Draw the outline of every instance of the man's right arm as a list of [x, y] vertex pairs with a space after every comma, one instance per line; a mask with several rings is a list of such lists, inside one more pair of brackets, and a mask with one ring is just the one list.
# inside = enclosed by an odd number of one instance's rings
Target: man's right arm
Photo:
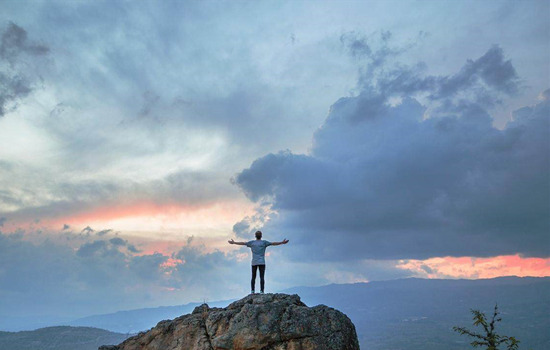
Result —
[[232, 239], [227, 242], [230, 244], [243, 245], [247, 245], [247, 242], [237, 242]]

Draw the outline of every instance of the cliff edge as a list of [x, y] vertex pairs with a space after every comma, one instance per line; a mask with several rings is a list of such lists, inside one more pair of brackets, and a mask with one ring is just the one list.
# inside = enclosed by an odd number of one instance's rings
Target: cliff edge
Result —
[[300, 299], [298, 295], [274, 294], [254, 294], [232, 303], [225, 308], [211, 308], [206, 304], [196, 307], [191, 314], [184, 315], [172, 320], [162, 321], [149, 331], [140, 333], [115, 346], [101, 346], [98, 350], [261, 350], [358, 350], [359, 346], [354, 325], [346, 315], [335, 309], [322, 305], [307, 307]]

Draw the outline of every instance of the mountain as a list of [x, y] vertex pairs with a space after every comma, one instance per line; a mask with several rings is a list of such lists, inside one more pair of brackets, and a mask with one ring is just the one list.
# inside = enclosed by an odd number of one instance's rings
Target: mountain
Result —
[[[407, 279], [350, 284], [336, 284], [318, 287], [298, 287], [281, 291], [287, 294], [299, 294], [303, 302], [310, 306], [321, 304], [336, 308], [348, 315], [355, 325], [361, 347], [370, 350], [404, 349], [411, 350], [468, 349], [470, 338], [453, 333], [452, 326], [463, 326], [472, 328], [470, 309], [478, 309], [490, 313], [497, 302], [503, 319], [495, 329], [502, 334], [516, 337], [521, 341], [520, 349], [550, 349], [550, 336], [547, 331], [550, 327], [550, 278], [512, 277], [502, 277], [493, 279], [465, 280]], [[149, 329], [162, 319], [170, 319], [192, 311], [199, 303], [178, 306], [126, 311], [108, 315], [100, 315], [78, 320], [71, 325], [88, 325], [125, 333]], [[230, 301], [219, 301], [210, 306], [226, 306]]]
[[477, 280], [446, 280], [408, 279], [365, 283], [333, 285], [318, 287], [300, 287], [288, 289], [284, 293], [299, 293], [305, 303], [311, 305], [322, 303], [338, 309], [347, 314], [356, 326], [361, 347], [371, 350], [394, 349], [420, 350], [443, 349], [454, 350], [469, 348], [470, 338], [453, 333], [452, 326], [465, 326], [473, 330], [470, 309], [478, 309], [490, 315], [497, 302], [503, 319], [496, 327], [497, 333], [516, 337], [521, 341], [520, 349], [550, 349], [550, 315], [550, 278], [535, 278], [501, 277], [501, 278]]
[[254, 294], [232, 303], [225, 308], [211, 308], [206, 304], [196, 307], [192, 313], [170, 320], [159, 322], [157, 326], [146, 332], [141, 333], [126, 340], [117, 346], [102, 346], [98, 350], [203, 350], [222, 349], [245, 350], [262, 349], [266, 350], [287, 349], [316, 350], [360, 350], [355, 328], [349, 318], [337, 310], [323, 305], [308, 307], [300, 301], [299, 295], [273, 294]]
[[100, 345], [109, 344], [117, 344], [125, 340], [128, 336], [124, 334], [115, 333], [100, 329], [88, 327], [78, 327], [60, 326], [43, 328], [32, 331], [8, 332], [0, 332], [0, 350], [97, 350]]
[[[85, 326], [101, 328], [116, 332], [125, 333], [135, 333], [149, 329], [157, 324], [160, 320], [171, 319], [175, 318], [184, 314], [190, 313], [195, 308], [203, 303], [188, 303], [188, 304], [173, 306], [163, 306], [155, 308], [147, 308], [124, 311], [119, 311], [114, 313], [90, 316], [82, 318], [67, 323], [72, 326]], [[218, 301], [210, 303], [211, 306], [218, 307], [225, 306], [235, 300], [227, 300], [225, 301]]]

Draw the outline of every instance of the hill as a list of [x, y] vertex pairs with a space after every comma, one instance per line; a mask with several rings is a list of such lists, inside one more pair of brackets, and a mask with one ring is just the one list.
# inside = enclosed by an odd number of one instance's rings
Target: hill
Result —
[[337, 310], [323, 305], [309, 307], [302, 302], [298, 295], [276, 294], [253, 294], [232, 303], [225, 308], [211, 308], [206, 304], [196, 307], [191, 314], [184, 315], [175, 319], [159, 322], [156, 327], [130, 338], [117, 346], [103, 346], [98, 350], [186, 350], [190, 349], [199, 350], [226, 349], [239, 350], [284, 349], [319, 350], [360, 350], [355, 328], [349, 318]]
[[[281, 291], [288, 294], [298, 294], [307, 305], [324, 304], [344, 312], [354, 322], [361, 347], [371, 350], [393, 349], [422, 350], [455, 350], [468, 348], [468, 339], [452, 332], [452, 326], [471, 326], [470, 308], [490, 312], [497, 302], [504, 318], [497, 328], [503, 334], [520, 338], [522, 349], [550, 349], [550, 336], [547, 331], [550, 327], [550, 278], [535, 278], [503, 277], [493, 279], [473, 280], [447, 280], [407, 279], [350, 284], [336, 284], [318, 287], [298, 287]], [[176, 306], [126, 311], [113, 314], [95, 316], [75, 321], [72, 325], [87, 325], [125, 333], [149, 329], [162, 319], [170, 319], [192, 311], [199, 303]], [[230, 301], [211, 303], [211, 306], [226, 306]]]
[[299, 293], [305, 303], [312, 305], [323, 303], [340, 310], [350, 317], [356, 326], [361, 347], [371, 350], [393, 349], [422, 350], [437, 350], [441, 349], [456, 350], [468, 348], [470, 340], [453, 332], [452, 327], [457, 325], [470, 327], [472, 323], [469, 309], [477, 309], [490, 313], [497, 302], [502, 313], [503, 320], [496, 328], [502, 334], [516, 337], [521, 340], [521, 349], [550, 349], [550, 317], [548, 313], [550, 309], [550, 278], [533, 278], [501, 277], [501, 278], [478, 280], [446, 280], [408, 279], [365, 283], [333, 285], [318, 287], [300, 287], [288, 289], [285, 293]]
[[[196, 307], [203, 303], [189, 303], [187, 304], [172, 306], [163, 306], [155, 308], [147, 308], [123, 311], [119, 311], [114, 313], [90, 316], [81, 318], [68, 323], [73, 326], [81, 326], [96, 327], [109, 330], [114, 332], [125, 333], [135, 333], [149, 329], [155, 325], [159, 320], [172, 319], [184, 314], [188, 314]], [[227, 306], [232, 300], [218, 301], [209, 303], [210, 306], [217, 307]]]
[[128, 338], [128, 335], [110, 332], [102, 329], [87, 327], [79, 327], [60, 326], [43, 328], [32, 331], [8, 332], [0, 332], [0, 350], [97, 350], [100, 345], [109, 344], [117, 344]]

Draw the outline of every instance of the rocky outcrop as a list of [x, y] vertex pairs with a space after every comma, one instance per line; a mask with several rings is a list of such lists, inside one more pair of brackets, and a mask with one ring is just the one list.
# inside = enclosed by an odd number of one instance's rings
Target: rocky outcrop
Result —
[[195, 308], [193, 312], [170, 321], [161, 321], [154, 328], [130, 338], [116, 346], [103, 346], [98, 350], [269, 350], [354, 350], [359, 348], [355, 327], [348, 317], [337, 310], [323, 305], [308, 307], [300, 301], [299, 295], [273, 294], [254, 294], [235, 302], [224, 308], [210, 308], [205, 304]]

